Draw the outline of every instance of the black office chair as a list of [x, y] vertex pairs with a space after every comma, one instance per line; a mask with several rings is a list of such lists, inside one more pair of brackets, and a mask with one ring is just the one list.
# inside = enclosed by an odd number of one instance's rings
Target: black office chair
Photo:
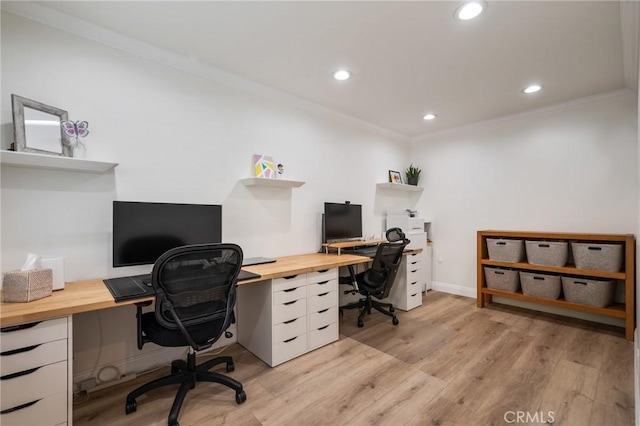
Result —
[[398, 325], [399, 321], [394, 313], [395, 309], [390, 303], [382, 303], [372, 298], [383, 299], [388, 296], [394, 282], [402, 257], [403, 250], [410, 242], [400, 228], [392, 228], [386, 231], [386, 238], [388, 242], [379, 244], [370, 269], [355, 275], [350, 267], [351, 281], [357, 286], [352, 290], [346, 290], [345, 294], [358, 292], [365, 297], [358, 301], [341, 307], [341, 309], [361, 309], [357, 322], [358, 327], [364, 327], [364, 316], [371, 313], [372, 308], [392, 318], [393, 325]]
[[234, 244], [204, 244], [178, 247], [167, 251], [155, 262], [152, 273], [152, 285], [156, 292], [155, 311], [142, 314], [142, 307], [145, 303], [137, 304], [138, 349], [142, 348], [145, 343], [152, 342], [165, 347], [189, 346], [187, 360], [176, 360], [172, 362], [170, 375], [152, 381], [130, 392], [126, 399], [126, 415], [137, 410], [136, 398], [149, 391], [166, 385], [181, 384], [168, 417], [168, 426], [178, 426], [177, 419], [187, 392], [200, 381], [220, 383], [234, 390], [236, 394], [236, 401], [239, 405], [247, 400], [241, 383], [227, 376], [209, 371], [215, 365], [226, 363], [226, 372], [234, 371], [234, 364], [231, 356], [218, 357], [197, 365], [195, 352], [210, 348], [221, 336], [234, 320], [233, 311], [236, 301], [237, 278], [243, 259], [243, 253], [240, 247]]

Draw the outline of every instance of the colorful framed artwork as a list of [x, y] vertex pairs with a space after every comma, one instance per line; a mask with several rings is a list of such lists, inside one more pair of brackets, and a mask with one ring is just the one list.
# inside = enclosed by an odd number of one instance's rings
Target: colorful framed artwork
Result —
[[273, 161], [272, 157], [259, 154], [254, 154], [252, 158], [253, 169], [256, 177], [263, 178], [271, 179], [276, 178], [276, 167]]
[[402, 184], [402, 180], [400, 172], [391, 170], [389, 170], [389, 182], [393, 183], [397, 183]]

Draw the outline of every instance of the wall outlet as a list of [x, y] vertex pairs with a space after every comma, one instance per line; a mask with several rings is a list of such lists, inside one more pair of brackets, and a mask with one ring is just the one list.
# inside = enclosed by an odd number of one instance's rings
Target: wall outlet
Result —
[[78, 383], [78, 387], [79, 391], [87, 391], [96, 387], [97, 386], [97, 382], [95, 378], [88, 378]]

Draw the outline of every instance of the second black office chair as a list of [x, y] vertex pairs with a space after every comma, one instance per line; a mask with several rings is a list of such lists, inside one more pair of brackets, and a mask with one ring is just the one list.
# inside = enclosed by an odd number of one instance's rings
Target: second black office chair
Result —
[[208, 371], [215, 366], [225, 362], [227, 372], [233, 372], [235, 367], [231, 356], [218, 357], [197, 365], [195, 352], [210, 348], [225, 332], [233, 320], [233, 311], [236, 301], [237, 277], [242, 263], [243, 255], [241, 248], [234, 244], [201, 244], [174, 248], [163, 254], [154, 264], [152, 275], [152, 284], [156, 292], [155, 311], [142, 314], [143, 303], [137, 304], [138, 349], [149, 341], [165, 347], [189, 346], [187, 360], [176, 360], [172, 362], [170, 375], [152, 381], [130, 392], [126, 399], [126, 415], [137, 410], [136, 398], [149, 391], [166, 385], [181, 384], [168, 417], [168, 426], [178, 426], [177, 419], [187, 392], [201, 381], [220, 383], [234, 390], [236, 402], [240, 404], [246, 401], [246, 394], [241, 383], [225, 375]]
[[[392, 323], [397, 326], [399, 322], [394, 312], [394, 307], [389, 303], [384, 303], [373, 299], [383, 299], [388, 297], [399, 267], [404, 249], [410, 242], [400, 228], [390, 228], [386, 233], [387, 242], [378, 245], [377, 250], [371, 268], [351, 277], [351, 282], [356, 283], [357, 288], [351, 291], [345, 291], [345, 293], [357, 293], [365, 297], [356, 302], [341, 307], [341, 309], [361, 309], [357, 322], [358, 327], [364, 327], [364, 316], [371, 313], [372, 308], [392, 318]], [[352, 269], [349, 270], [353, 274]]]

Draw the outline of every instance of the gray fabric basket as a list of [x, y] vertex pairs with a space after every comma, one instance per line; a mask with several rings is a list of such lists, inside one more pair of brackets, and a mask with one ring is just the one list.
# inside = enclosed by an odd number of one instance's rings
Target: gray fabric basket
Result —
[[489, 257], [492, 260], [508, 262], [520, 262], [524, 260], [524, 244], [523, 240], [515, 239], [499, 239], [487, 238], [486, 240]]
[[484, 266], [485, 277], [488, 288], [509, 292], [517, 292], [520, 288], [519, 274], [517, 270], [503, 269]]
[[561, 276], [520, 271], [520, 278], [523, 294], [534, 297], [550, 299], [558, 299], [561, 291], [561, 286], [560, 277]]
[[612, 303], [615, 292], [614, 280], [601, 280], [570, 277], [562, 276], [562, 284], [565, 300], [569, 302], [604, 308]]
[[527, 261], [531, 264], [551, 266], [562, 267], [566, 265], [568, 257], [568, 242], [562, 242], [532, 241], [526, 241], [525, 245], [526, 249]]
[[612, 272], [618, 272], [622, 270], [623, 252], [622, 244], [578, 243], [580, 242], [572, 242], [571, 245], [576, 268], [581, 269], [596, 270]]

